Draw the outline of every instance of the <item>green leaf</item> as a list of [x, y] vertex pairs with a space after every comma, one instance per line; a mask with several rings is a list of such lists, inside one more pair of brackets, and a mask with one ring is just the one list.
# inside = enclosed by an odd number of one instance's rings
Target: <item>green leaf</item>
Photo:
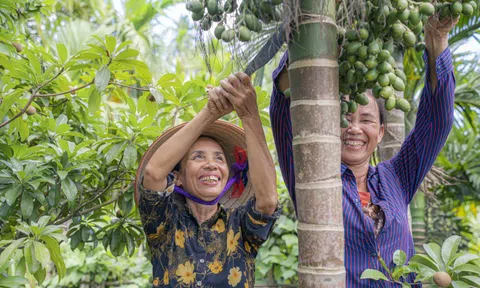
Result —
[[427, 244], [424, 244], [423, 247], [426, 252], [433, 260], [436, 264], [441, 270], [445, 270], [445, 266], [443, 263], [441, 254], [441, 249], [439, 245], [435, 243], [431, 243]]
[[5, 192], [5, 196], [6, 202], [11, 207], [18, 197], [22, 192], [22, 186], [18, 184], [12, 184], [9, 189]]
[[30, 284], [26, 278], [19, 276], [8, 276], [8, 277], [1, 279], [0, 280], [0, 286], [5, 287], [15, 287], [17, 286]]
[[462, 276], [461, 275], [460, 280], [466, 282], [467, 284], [474, 285], [474, 287], [480, 287], [480, 277], [467, 275], [466, 276]]
[[106, 164], [109, 165], [114, 159], [118, 157], [118, 156], [125, 148], [127, 144], [128, 143], [124, 142], [122, 143], [118, 143], [112, 146], [105, 156]]
[[90, 90], [90, 94], [88, 104], [88, 109], [90, 114], [92, 115], [96, 113], [99, 109], [101, 101], [101, 94], [92, 86]]
[[453, 266], [454, 268], [459, 266], [463, 264], [465, 264], [471, 261], [476, 259], [480, 259], [480, 256], [472, 254], [466, 254], [461, 256], [456, 259]]
[[60, 247], [57, 241], [53, 238], [49, 236], [45, 235], [44, 234], [41, 238], [45, 243], [49, 251], [51, 258], [55, 265], [59, 276], [59, 279], [62, 279], [66, 274], [66, 267], [62, 256], [60, 251]]
[[400, 250], [396, 250], [393, 255], [393, 261], [397, 266], [401, 266], [405, 264], [407, 255], [406, 254], [404, 251]]
[[110, 80], [110, 78], [111, 74], [109, 69], [108, 66], [102, 66], [98, 71], [95, 77], [94, 83], [95, 83], [96, 88], [99, 93], [103, 92], [106, 88]]
[[0, 267], [4, 266], [6, 262], [13, 252], [24, 242], [26, 238], [21, 238], [14, 241], [8, 246], [3, 251], [0, 255]]
[[44, 268], [42, 269], [38, 269], [34, 274], [34, 276], [40, 286], [42, 284], [46, 277], [46, 269]]
[[68, 57], [68, 52], [64, 44], [58, 43], [57, 44], [57, 52], [60, 59], [61, 63], [65, 63]]
[[469, 285], [462, 281], [454, 280], [451, 284], [453, 288], [470, 288], [470, 285]]
[[411, 288], [411, 285], [408, 283], [402, 283], [402, 288]]
[[106, 36], [106, 47], [110, 54], [111, 55], [115, 49], [116, 45], [116, 38], [112, 36]]
[[42, 243], [35, 241], [33, 243], [34, 248], [35, 258], [39, 261], [43, 268], [46, 268], [50, 261], [50, 254], [46, 246]]
[[371, 279], [379, 281], [377, 280], [381, 279], [387, 281], [388, 281], [388, 278], [381, 272], [377, 270], [370, 269], [366, 269], [362, 274], [360, 278], [361, 279]]
[[71, 202], [75, 200], [77, 193], [77, 188], [74, 182], [69, 178], [65, 178], [65, 179], [61, 181], [61, 186], [62, 190], [66, 197], [69, 202]]
[[36, 258], [35, 257], [34, 252], [34, 248], [32, 242], [26, 242], [25, 246], [24, 247], [24, 251], [25, 263], [30, 273], [34, 273], [40, 268], [40, 264]]
[[27, 219], [30, 217], [33, 211], [33, 199], [29, 192], [28, 191], [24, 191], [22, 194], [21, 207], [22, 216]]
[[139, 51], [134, 49], [126, 49], [118, 54], [115, 58], [115, 60], [120, 60], [137, 57], [139, 55]]
[[409, 261], [409, 264], [416, 263], [421, 264], [430, 268], [434, 270], [439, 270], [439, 266], [429, 257], [425, 255], [420, 254], [416, 254], [412, 256]]
[[224, 67], [224, 68], [218, 75], [217, 74], [215, 78], [216, 80], [216, 84], [218, 85], [220, 81], [227, 77], [232, 73], [233, 69], [233, 61], [229, 60]]
[[454, 268], [453, 271], [455, 271], [457, 273], [466, 272], [478, 274], [480, 275], [480, 267], [470, 264], [463, 264]]
[[27, 139], [29, 135], [29, 129], [27, 123], [23, 119], [19, 118], [18, 117], [17, 122], [16, 120], [18, 126], [21, 141], [25, 141], [25, 139]]
[[447, 266], [450, 261], [451, 257], [456, 253], [461, 240], [461, 236], [453, 235], [445, 240], [442, 246], [442, 248], [441, 252], [443, 261]]
[[126, 168], [131, 168], [135, 165], [137, 158], [137, 151], [135, 145], [131, 144], [130, 144], [125, 148], [124, 153], [123, 162]]
[[134, 42], [130, 41], [132, 40], [127, 40], [123, 42], [116, 48], [116, 50], [117, 52], [121, 50], [128, 45]]
[[60, 180], [64, 180], [67, 176], [69, 172], [68, 171], [64, 171], [58, 170], [57, 173], [60, 179]]

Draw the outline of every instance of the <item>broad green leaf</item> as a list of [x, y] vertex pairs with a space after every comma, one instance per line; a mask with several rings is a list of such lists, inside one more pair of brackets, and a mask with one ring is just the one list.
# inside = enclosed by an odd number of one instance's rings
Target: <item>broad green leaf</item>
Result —
[[136, 147], [132, 144], [130, 144], [125, 148], [124, 153], [123, 161], [126, 168], [131, 168], [135, 165], [137, 158], [137, 152]]
[[118, 143], [112, 146], [105, 156], [106, 164], [108, 165], [116, 158], [117, 158], [120, 153], [124, 150], [127, 145], [126, 141], [121, 143]]
[[472, 254], [466, 254], [461, 256], [456, 259], [453, 266], [454, 268], [459, 266], [463, 264], [465, 264], [471, 261], [476, 259], [480, 259], [480, 256]]
[[381, 272], [376, 270], [370, 269], [366, 269], [362, 274], [360, 278], [361, 279], [370, 279], [377, 280], [377, 281], [381, 279], [382, 280], [388, 281], [388, 278]]
[[111, 74], [109, 69], [108, 66], [102, 66], [97, 72], [94, 82], [97, 90], [100, 93], [104, 91], [108, 84], [109, 83]]
[[402, 288], [411, 288], [411, 285], [408, 283], [402, 283]]
[[453, 280], [451, 284], [453, 288], [470, 288], [470, 285], [469, 285], [462, 281], [457, 280]]
[[9, 189], [5, 192], [5, 196], [6, 202], [11, 207], [18, 197], [22, 192], [22, 186], [18, 184], [12, 184]]
[[55, 265], [59, 276], [59, 279], [62, 279], [66, 274], [66, 267], [62, 256], [60, 251], [60, 247], [57, 241], [53, 238], [49, 236], [45, 235], [44, 234], [41, 238], [45, 243], [49, 251], [51, 258]]
[[18, 127], [21, 141], [25, 141], [25, 139], [27, 139], [29, 135], [29, 128], [27, 124], [23, 119], [19, 118], [14, 122], [17, 122]]
[[398, 281], [401, 275], [402, 276], [404, 273], [404, 267], [402, 266], [399, 266], [395, 267], [392, 271], [392, 278], [397, 281]]
[[0, 267], [2, 267], [6, 262], [13, 252], [24, 242], [26, 238], [21, 238], [14, 241], [8, 246], [4, 249], [0, 255]]
[[40, 269], [38, 269], [34, 274], [34, 276], [40, 286], [42, 284], [46, 277], [46, 269], [44, 268]]
[[24, 247], [24, 252], [25, 262], [28, 269], [30, 273], [35, 273], [40, 267], [41, 266], [38, 260], [36, 259], [34, 251], [34, 247], [32, 242], [27, 242]]
[[106, 36], [106, 43], [107, 49], [111, 55], [115, 49], [116, 45], [116, 38], [112, 36]]
[[406, 254], [404, 251], [400, 250], [396, 250], [393, 255], [393, 261], [397, 266], [401, 266], [405, 264], [407, 255]]
[[24, 53], [27, 57], [29, 61], [30, 66], [31, 66], [36, 74], [37, 75], [41, 75], [42, 73], [41, 63], [40, 62], [38, 56], [29, 51], [28, 51]]
[[61, 170], [57, 171], [58, 177], [59, 175], [60, 180], [64, 180], [67, 176], [68, 175], [68, 171], [59, 171]]
[[28, 219], [32, 213], [33, 211], [33, 199], [29, 192], [28, 191], [24, 191], [22, 194], [21, 205], [21, 209], [22, 215], [23, 217]]
[[100, 106], [101, 100], [101, 95], [96, 88], [92, 86], [90, 92], [90, 94], [88, 102], [88, 108], [89, 112], [91, 115], [96, 113], [98, 110]]
[[116, 48], [117, 53], [119, 51], [128, 45], [134, 42], [130, 41], [132, 40], [127, 40], [123, 42]]
[[58, 43], [57, 44], [57, 49], [58, 55], [60, 59], [61, 63], [65, 63], [68, 57], [68, 52], [64, 44]]
[[467, 275], [468, 276], [461, 276], [460, 279], [461, 280], [471, 285], [474, 285], [474, 287], [480, 287], [480, 277]]
[[418, 271], [417, 276], [415, 280], [415, 282], [420, 281], [430, 280], [437, 271], [434, 270], [424, 265], [420, 264], [418, 264]]
[[466, 272], [470, 273], [474, 273], [480, 275], [480, 267], [470, 264], [463, 264], [454, 268], [453, 271], [455, 271], [457, 273]]
[[169, 87], [173, 86], [171, 85], [177, 86], [178, 82], [177, 75], [172, 73], [169, 73], [164, 75], [157, 81], [157, 85], [163, 88]]
[[65, 178], [65, 179], [61, 181], [61, 186], [62, 190], [66, 197], [69, 202], [71, 202], [75, 200], [77, 193], [77, 188], [74, 182], [69, 178]]
[[435, 243], [431, 243], [427, 244], [424, 244], [423, 247], [426, 252], [434, 261], [438, 267], [442, 270], [444, 270], [445, 266], [442, 260], [441, 251], [441, 249], [439, 245]]
[[234, 65], [233, 61], [230, 60], [229, 62], [225, 64], [224, 68], [219, 74], [215, 76], [217, 86], [219, 84], [220, 80], [222, 80], [227, 77], [232, 73], [233, 69], [233, 65]]
[[8, 277], [1, 279], [0, 280], [0, 286], [3, 287], [17, 287], [17, 286], [29, 284], [28, 280], [26, 278], [19, 276], [8, 276]]
[[442, 246], [442, 248], [441, 252], [443, 261], [447, 266], [450, 261], [450, 258], [456, 253], [461, 240], [461, 236], [453, 235], [445, 240]]
[[46, 246], [42, 243], [35, 241], [33, 243], [34, 248], [35, 258], [39, 261], [43, 268], [46, 268], [50, 261], [50, 254]]
[[126, 49], [118, 54], [115, 58], [115, 60], [121, 60], [131, 58], [133, 58], [139, 55], [139, 51], [134, 49]]

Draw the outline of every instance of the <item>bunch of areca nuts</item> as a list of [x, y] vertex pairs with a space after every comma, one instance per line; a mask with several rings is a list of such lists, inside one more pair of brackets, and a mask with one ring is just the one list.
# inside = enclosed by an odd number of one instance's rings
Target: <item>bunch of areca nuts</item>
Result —
[[[272, 22], [279, 22], [281, 18], [282, 5], [280, 5], [283, 0], [242, 0], [239, 6], [236, 0], [227, 0], [223, 3], [216, 0], [194, 0], [186, 3], [186, 9], [192, 12], [192, 19], [198, 22], [202, 30], [207, 31], [212, 27], [212, 22], [217, 22], [214, 30], [214, 34], [216, 38], [227, 43], [234, 41], [236, 39], [242, 42], [250, 41], [253, 33], [261, 32], [263, 28], [263, 24], [268, 24]], [[234, 25], [227, 25], [227, 19], [233, 19]], [[228, 28], [230, 26], [234, 27]]]
[[[353, 113], [358, 109], [358, 105], [368, 105], [369, 99], [364, 93], [370, 88], [376, 98], [385, 98], [385, 108], [390, 111], [395, 108], [405, 112], [410, 111], [410, 105], [408, 101], [395, 95], [395, 91], [404, 91], [406, 86], [407, 78], [403, 71], [396, 67], [396, 62], [393, 56], [395, 47], [413, 48], [420, 52], [425, 49], [422, 32], [429, 16], [436, 15], [441, 19], [446, 18], [456, 18], [462, 15], [469, 16], [473, 15], [478, 7], [475, 0], [365, 0], [365, 16], [363, 21], [356, 21], [347, 25], [338, 25], [338, 45], [342, 48], [339, 58], [341, 113], [341, 127], [348, 127], [348, 122], [344, 116], [348, 113]], [[213, 22], [217, 23], [214, 29], [214, 34], [216, 38], [227, 43], [237, 40], [244, 42], [250, 41], [253, 35], [262, 31], [266, 24], [282, 22], [283, 0], [191, 0], [186, 5], [187, 10], [192, 11], [192, 19], [197, 22], [200, 28], [205, 31], [211, 30]], [[348, 1], [337, 1], [337, 12], [340, 5], [348, 5]], [[286, 89], [285, 96], [289, 96], [290, 90]]]
[[[407, 78], [403, 71], [397, 68], [393, 54], [395, 46], [406, 49], [411, 48], [421, 51], [425, 49], [422, 33], [429, 16], [436, 14], [440, 19], [447, 18], [456, 18], [462, 15], [471, 16], [478, 7], [473, 0], [463, 1], [425, 1], [421, 2], [406, 0], [367, 0], [366, 5], [366, 23], [356, 23], [346, 28], [338, 27], [338, 44], [342, 46], [342, 51], [339, 58], [340, 89], [342, 101], [341, 106], [341, 127], [348, 127], [348, 122], [344, 116], [348, 113], [353, 113], [358, 109], [358, 105], [366, 105], [370, 101], [364, 93], [370, 88], [376, 98], [385, 98], [385, 109], [390, 111], [395, 108], [405, 112], [410, 111], [410, 105], [408, 101], [395, 95], [395, 91], [404, 91]], [[350, 95], [347, 101], [345, 95]]]

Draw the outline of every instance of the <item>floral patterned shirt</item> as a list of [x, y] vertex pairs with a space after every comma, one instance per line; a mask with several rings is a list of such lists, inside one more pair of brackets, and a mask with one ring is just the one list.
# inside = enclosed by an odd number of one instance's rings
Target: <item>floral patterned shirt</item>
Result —
[[255, 210], [255, 199], [251, 198], [246, 204], [234, 209], [226, 209], [221, 205], [213, 217], [199, 225], [197, 221], [186, 204], [184, 196], [173, 192], [173, 183], [170, 176], [167, 190], [160, 192], [140, 188], [139, 208], [144, 229], [151, 254], [151, 260], [153, 267], [153, 280], [152, 287], [254, 287], [255, 258], [260, 245], [265, 241], [272, 230], [273, 225], [280, 213], [280, 209], [276, 209], [274, 215], [264, 215]]

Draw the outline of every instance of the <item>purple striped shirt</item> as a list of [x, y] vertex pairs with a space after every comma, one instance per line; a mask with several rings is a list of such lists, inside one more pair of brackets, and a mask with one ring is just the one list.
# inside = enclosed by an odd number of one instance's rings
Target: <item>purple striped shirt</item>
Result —
[[[354, 175], [346, 165], [341, 164], [341, 177], [343, 185], [343, 217], [345, 244], [346, 287], [401, 287], [401, 285], [389, 283], [384, 281], [360, 280], [361, 273], [366, 269], [376, 269], [386, 273], [378, 260], [378, 255], [382, 256], [390, 269], [394, 267], [392, 256], [395, 250], [400, 249], [406, 252], [408, 260], [414, 253], [414, 247], [407, 216], [408, 205], [425, 176], [430, 169], [445, 143], [453, 123], [453, 112], [455, 83], [451, 53], [448, 47], [435, 61], [438, 82], [436, 90], [432, 93], [428, 76], [420, 101], [415, 126], [403, 143], [399, 152], [394, 158], [380, 163], [375, 167], [370, 166], [367, 178], [372, 202], [382, 208], [385, 214], [385, 226], [376, 239], [374, 235], [373, 220], [363, 214]], [[282, 58], [279, 65], [272, 75], [275, 83], [271, 99], [270, 112], [273, 133], [282, 175], [296, 207], [294, 165], [292, 142], [292, 129], [290, 113], [290, 99], [285, 97], [277, 88], [277, 77], [284, 68], [288, 57], [286, 52]], [[406, 281], [413, 283], [415, 275], [410, 275]], [[427, 54], [425, 51], [424, 60], [428, 68]]]

